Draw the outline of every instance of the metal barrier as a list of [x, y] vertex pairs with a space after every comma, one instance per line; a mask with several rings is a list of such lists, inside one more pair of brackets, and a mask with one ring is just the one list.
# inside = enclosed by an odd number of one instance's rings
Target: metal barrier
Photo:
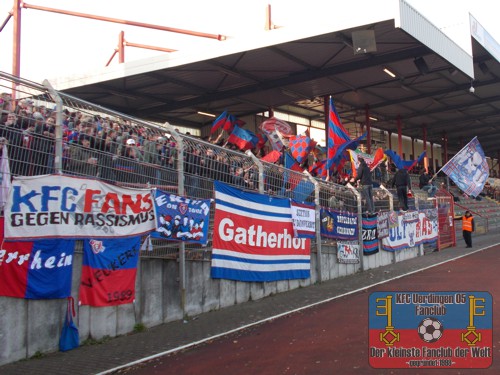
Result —
[[[278, 197], [286, 197], [316, 203], [318, 236], [312, 242], [312, 252], [336, 252], [336, 242], [319, 236], [319, 208], [325, 207], [343, 211], [357, 212], [361, 219], [361, 209], [364, 205], [359, 196], [352, 188], [313, 178], [309, 175], [287, 169], [280, 165], [264, 162], [249, 152], [244, 153], [233, 148], [221, 147], [197, 138], [177, 132], [170, 124], [157, 124], [131, 117], [54, 90], [48, 81], [41, 85], [0, 72], [0, 83], [7, 91], [15, 84], [17, 101], [15, 106], [6, 99], [2, 105], [2, 120], [0, 124], [0, 136], [7, 139], [12, 175], [30, 176], [57, 173], [95, 178], [114, 184], [130, 187], [155, 187], [176, 194], [193, 198], [213, 198], [213, 181], [218, 180], [245, 190], [252, 190]], [[206, 246], [163, 241], [153, 241], [153, 252], [142, 252], [141, 256], [169, 258], [184, 257], [195, 260], [209, 260], [211, 253], [214, 209], [212, 205], [209, 227], [209, 239]], [[376, 211], [393, 209], [393, 193], [383, 187], [374, 189], [374, 200]], [[415, 203], [416, 209], [420, 200], [417, 196]]]
[[452, 247], [456, 245], [456, 235], [454, 217], [454, 202], [453, 195], [443, 189], [439, 189], [436, 194], [436, 204], [438, 211], [438, 223], [439, 227], [438, 246], [439, 251], [447, 247]]

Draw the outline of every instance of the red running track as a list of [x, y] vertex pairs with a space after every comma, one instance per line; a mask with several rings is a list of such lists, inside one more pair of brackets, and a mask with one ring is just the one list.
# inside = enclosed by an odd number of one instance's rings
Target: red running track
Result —
[[[156, 359], [144, 364], [122, 371], [134, 375], [169, 374], [225, 374], [251, 375], [326, 374], [426, 374], [446, 371], [447, 374], [500, 374], [499, 350], [500, 334], [495, 323], [495, 317], [500, 316], [500, 305], [494, 302], [500, 299], [499, 257], [500, 245], [462, 258], [376, 286], [366, 290], [325, 303], [213, 341], [195, 348]], [[493, 365], [487, 369], [374, 369], [370, 367], [368, 355], [368, 297], [374, 291], [474, 291], [489, 292], [493, 298]]]

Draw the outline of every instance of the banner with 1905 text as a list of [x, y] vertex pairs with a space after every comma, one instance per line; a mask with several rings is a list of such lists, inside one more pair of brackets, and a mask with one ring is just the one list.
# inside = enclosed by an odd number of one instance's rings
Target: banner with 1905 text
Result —
[[97, 180], [80, 178], [58, 175], [46, 175], [33, 177], [18, 177], [14, 179], [5, 210], [5, 238], [20, 240], [42, 238], [56, 238], [125, 237], [143, 234], [155, 229], [155, 221], [154, 210], [150, 189], [140, 189], [124, 188], [104, 183]]

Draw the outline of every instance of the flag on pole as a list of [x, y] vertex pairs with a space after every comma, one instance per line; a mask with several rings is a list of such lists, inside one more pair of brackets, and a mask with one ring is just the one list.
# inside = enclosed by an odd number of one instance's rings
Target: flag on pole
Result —
[[305, 161], [315, 144], [307, 134], [301, 135], [294, 135], [289, 138], [289, 147], [291, 154], [296, 161], [301, 164]]
[[214, 121], [210, 132], [210, 134], [212, 134], [222, 127], [223, 127], [226, 121], [228, 115], [227, 111], [223, 111]]
[[440, 169], [451, 178], [453, 181], [465, 194], [476, 198], [481, 192], [489, 176], [489, 167], [483, 150], [479, 142], [475, 136], [467, 145], [463, 148], [450, 160]]
[[260, 160], [263, 161], [271, 163], [275, 163], [276, 162], [280, 159], [281, 155], [281, 154], [279, 151], [275, 150], [273, 150], [261, 158]]
[[274, 117], [272, 117], [267, 120], [261, 123], [260, 128], [263, 133], [267, 135], [272, 146], [273, 150], [281, 151], [283, 147], [283, 144], [277, 132], [280, 132], [280, 134], [290, 135], [292, 134], [292, 130], [290, 125], [284, 121], [278, 119]]
[[423, 160], [426, 154], [426, 151], [422, 152], [418, 158], [419, 159], [411, 160], [403, 160], [397, 153], [392, 150], [387, 150], [386, 149], [385, 154], [390, 157], [398, 169], [402, 169], [403, 168], [408, 170], [412, 169], [412, 168]]
[[356, 139], [352, 140], [341, 122], [337, 112], [332, 98], [330, 97], [329, 123], [328, 126], [327, 159], [327, 170], [331, 172], [333, 165], [338, 164], [343, 155], [344, 151], [348, 149], [356, 149], [360, 142], [366, 135], [366, 133]]
[[303, 176], [299, 176], [295, 173], [290, 173], [289, 170], [290, 170], [302, 173], [303, 169], [300, 166], [288, 152], [285, 152], [285, 157], [284, 164], [285, 168], [284, 175], [284, 182], [282, 194], [285, 195], [287, 190], [292, 191], [297, 187]]
[[323, 160], [317, 160], [314, 164], [309, 167], [309, 171], [311, 175], [322, 178], [326, 178], [327, 176], [326, 164], [327, 160], [325, 159]]
[[9, 161], [7, 145], [3, 143], [2, 148], [2, 153], [0, 163], [0, 211], [4, 211], [3, 210], [7, 201], [8, 193], [11, 186], [11, 175]]
[[227, 141], [230, 143], [235, 144], [241, 150], [248, 150], [256, 147], [260, 139], [252, 132], [248, 130], [239, 127], [235, 125], [233, 130]]
[[372, 172], [383, 160], [384, 158], [384, 152], [382, 148], [378, 148], [373, 155], [367, 154], [362, 152], [358, 150], [348, 150], [350, 158], [352, 170], [352, 177], [356, 178], [357, 174], [356, 170], [359, 166], [360, 158], [364, 159]]
[[268, 137], [264, 134], [259, 134], [261, 133], [257, 134], [257, 137], [259, 140], [256, 147], [258, 149], [262, 149], [265, 145], [268, 140]]
[[237, 120], [235, 116], [231, 114], [229, 114], [226, 118], [224, 123], [223, 126], [223, 130], [225, 131], [229, 134], [231, 134], [236, 124]]

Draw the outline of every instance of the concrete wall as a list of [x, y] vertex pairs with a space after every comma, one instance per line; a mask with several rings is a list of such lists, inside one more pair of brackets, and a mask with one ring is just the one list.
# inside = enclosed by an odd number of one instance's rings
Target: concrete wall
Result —
[[[102, 307], [76, 306], [77, 315], [74, 321], [79, 330], [81, 343], [90, 338], [98, 340], [106, 336], [113, 337], [132, 332], [135, 325], [140, 323], [149, 327], [199, 314], [252, 300], [257, 300], [275, 294], [314, 284], [320, 281], [317, 270], [318, 260], [317, 253], [311, 255], [311, 278], [302, 280], [287, 280], [274, 282], [250, 283], [227, 280], [210, 279], [210, 261], [188, 261], [186, 267], [185, 311], [182, 310], [179, 276], [179, 263], [175, 260], [140, 258], [136, 281], [136, 300], [130, 304], [111, 307]], [[50, 300], [28, 300], [5, 297], [0, 297], [0, 340], [2, 347], [0, 354], [0, 365], [31, 357], [37, 353], [57, 351], [59, 338], [66, 311], [66, 299]], [[335, 247], [325, 247], [321, 260], [322, 282], [356, 273], [360, 270], [361, 264], [338, 264]], [[382, 251], [374, 255], [363, 257], [363, 268], [367, 270], [418, 256], [418, 249], [408, 249], [393, 253]], [[82, 262], [81, 252], [74, 255], [73, 270], [72, 295], [78, 302]]]

